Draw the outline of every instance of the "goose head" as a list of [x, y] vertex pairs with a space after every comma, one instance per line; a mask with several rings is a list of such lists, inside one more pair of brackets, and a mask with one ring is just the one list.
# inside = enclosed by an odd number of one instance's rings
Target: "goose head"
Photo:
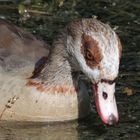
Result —
[[118, 122], [118, 112], [115, 97], [115, 82], [118, 75], [119, 66], [121, 51], [121, 45], [118, 37], [115, 32], [111, 29], [109, 25], [104, 24], [99, 21], [95, 19], [85, 19], [81, 21], [83, 22], [77, 22], [73, 23], [67, 27], [67, 42], [66, 40], [67, 51], [69, 55], [72, 66], [74, 71], [81, 71], [91, 80], [94, 94], [97, 111], [103, 122], [110, 125], [114, 124]]

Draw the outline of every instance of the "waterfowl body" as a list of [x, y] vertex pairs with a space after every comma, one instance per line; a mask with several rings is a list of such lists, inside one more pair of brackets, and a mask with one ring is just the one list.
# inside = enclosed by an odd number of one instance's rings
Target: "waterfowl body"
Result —
[[[88, 93], [88, 89], [84, 81], [78, 76], [81, 72], [88, 78], [91, 80], [97, 108], [99, 114], [104, 123], [111, 124], [118, 122], [118, 113], [114, 95], [115, 89], [115, 80], [118, 74], [119, 64], [121, 52], [121, 44], [116, 34], [109, 26], [102, 23], [95, 19], [83, 19], [71, 23], [65, 27], [63, 31], [58, 36], [52, 45], [54, 46], [46, 59], [48, 52], [43, 43], [40, 46], [40, 49], [34, 49], [35, 44], [39, 46], [37, 43], [30, 44], [26, 39], [29, 39], [20, 29], [14, 26], [14, 31], [12, 25], [8, 24], [2, 24], [5, 22], [1, 21], [0, 28], [3, 32], [0, 32], [0, 84], [0, 106], [1, 120], [26, 121], [38, 121], [42, 122], [47, 121], [62, 121], [71, 120], [87, 116], [90, 112], [90, 98]], [[2, 35], [6, 33], [8, 29], [11, 33], [5, 37]], [[36, 67], [31, 77], [31, 71], [33, 71], [33, 66], [37, 66]], [[34, 38], [32, 41], [39, 41]], [[11, 40], [13, 41], [8, 43], [7, 40]], [[33, 58], [31, 57], [33, 53], [35, 54]], [[41, 59], [46, 57], [45, 61]], [[2, 30], [4, 26], [6, 30]], [[18, 46], [15, 42], [19, 42]], [[30, 46], [33, 49], [29, 50]], [[12, 45], [14, 43], [17, 45]], [[9, 57], [14, 55], [14, 57]]]

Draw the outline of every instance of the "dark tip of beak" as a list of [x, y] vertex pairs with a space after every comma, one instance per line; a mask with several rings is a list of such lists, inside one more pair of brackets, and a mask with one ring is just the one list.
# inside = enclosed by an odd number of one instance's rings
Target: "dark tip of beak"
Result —
[[108, 123], [110, 125], [112, 125], [117, 123], [117, 121], [116, 117], [112, 114], [109, 116]]

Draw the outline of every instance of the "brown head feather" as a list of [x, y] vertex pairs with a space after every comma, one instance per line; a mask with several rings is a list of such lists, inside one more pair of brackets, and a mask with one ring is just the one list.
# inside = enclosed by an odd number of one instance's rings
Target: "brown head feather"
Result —
[[88, 66], [92, 68], [99, 66], [100, 61], [102, 60], [102, 56], [101, 51], [98, 46], [98, 42], [88, 35], [83, 34], [82, 37], [82, 42], [81, 51], [85, 59]]

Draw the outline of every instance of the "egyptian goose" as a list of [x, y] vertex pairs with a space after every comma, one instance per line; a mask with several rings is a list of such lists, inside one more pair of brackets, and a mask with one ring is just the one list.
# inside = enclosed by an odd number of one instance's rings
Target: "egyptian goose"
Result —
[[[45, 122], [56, 121], [63, 121], [76, 119], [86, 117], [90, 112], [90, 97], [88, 93], [88, 88], [84, 81], [79, 76], [81, 72], [88, 78], [91, 80], [97, 109], [98, 113], [105, 124], [112, 125], [118, 121], [118, 113], [114, 94], [115, 90], [115, 81], [118, 75], [119, 65], [121, 54], [121, 44], [117, 35], [109, 26], [95, 19], [81, 19], [83, 20], [78, 20], [67, 25], [54, 41], [53, 47], [48, 56], [48, 46], [42, 41], [38, 40], [30, 34], [23, 31], [17, 27], [4, 21], [0, 20], [0, 101], [0, 118], [1, 120]], [[34, 75], [31, 75], [32, 70]]]

